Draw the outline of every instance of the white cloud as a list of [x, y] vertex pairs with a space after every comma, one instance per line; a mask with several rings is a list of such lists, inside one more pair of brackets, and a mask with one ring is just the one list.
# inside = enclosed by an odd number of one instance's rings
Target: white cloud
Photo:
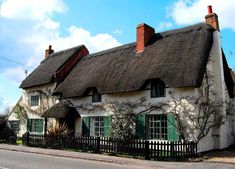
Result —
[[120, 35], [124, 32], [121, 30], [117, 29], [112, 32], [114, 35]]
[[26, 76], [25, 74], [25, 70], [21, 67], [18, 67], [14, 68], [9, 68], [5, 70], [2, 74], [6, 78], [10, 80], [14, 83], [16, 84], [20, 84], [25, 77]]
[[2, 86], [0, 86], [0, 114], [2, 114], [6, 113], [6, 111], [5, 113], [6, 109], [10, 109], [11, 110], [14, 105], [15, 105], [16, 101], [17, 100], [11, 101], [6, 97], [8, 96], [5, 96], [3, 90], [4, 90]]
[[0, 16], [7, 18], [14, 19], [33, 20], [44, 20], [44, 19], [49, 17], [50, 16], [55, 12], [61, 13], [62, 12], [66, 12], [68, 8], [67, 7], [62, 0], [48, 0], [50, 1], [42, 0], [16, 0], [6, 0], [1, 4], [0, 11]]
[[172, 17], [175, 22], [180, 25], [185, 24], [191, 24], [204, 21], [204, 18], [207, 13], [207, 6], [211, 4], [213, 8], [213, 12], [217, 13], [219, 20], [221, 29], [226, 28], [233, 29], [231, 30], [235, 31], [235, 22], [233, 22], [235, 15], [235, 0], [226, 0], [228, 1], [220, 0], [178, 0], [178, 1], [172, 4], [168, 9], [168, 15]]
[[[61, 0], [52, 0], [48, 1], [42, 0], [41, 1], [35, 0], [6, 0], [1, 3], [0, 9], [0, 16], [6, 20], [10, 20], [14, 22], [13, 26], [7, 22], [2, 27], [0, 31], [4, 32], [5, 40], [9, 40], [9, 37], [12, 37], [14, 42], [10, 42], [9, 44], [19, 47], [22, 52], [28, 51], [24, 53], [24, 58], [19, 59], [24, 59], [24, 63], [28, 66], [37, 66], [44, 57], [44, 51], [50, 43], [55, 51], [61, 50], [75, 46], [83, 44], [87, 47], [90, 52], [94, 52], [102, 50], [121, 45], [117, 40], [110, 35], [106, 33], [102, 33], [94, 35], [86, 29], [75, 26], [70, 26], [67, 31], [68, 31], [68, 35], [64, 37], [60, 35], [60, 32], [65, 31], [60, 29], [60, 23], [54, 20], [53, 20], [52, 16], [56, 13], [62, 13], [67, 12], [68, 8], [65, 3]], [[15, 30], [15, 24], [18, 27]], [[19, 26], [16, 24], [20, 24]], [[17, 39], [13, 38], [17, 37]], [[1, 28], [1, 22], [0, 25]]]
[[168, 29], [172, 27], [172, 23], [170, 22], [160, 22], [158, 26], [157, 27], [157, 31], [162, 31], [160, 30]]
[[48, 36], [38, 36], [38, 34], [32, 34], [24, 40], [28, 42], [28, 43], [35, 44], [36, 47], [37, 45], [37, 52], [39, 52], [44, 51], [46, 47], [47, 47], [50, 43], [55, 51], [56, 51], [64, 49], [83, 44], [87, 47], [90, 52], [94, 52], [102, 50], [121, 45], [117, 40], [110, 35], [105, 33], [104, 33], [93, 35], [87, 30], [80, 28], [76, 26], [71, 26], [68, 30], [69, 35], [65, 37], [61, 37], [58, 33], [46, 34]]

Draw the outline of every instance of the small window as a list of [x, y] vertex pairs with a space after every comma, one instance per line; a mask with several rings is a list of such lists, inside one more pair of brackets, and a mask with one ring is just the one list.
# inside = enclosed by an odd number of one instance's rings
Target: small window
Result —
[[102, 94], [98, 93], [97, 89], [93, 89], [92, 100], [92, 102], [101, 102], [101, 95]]
[[164, 97], [165, 97], [165, 86], [164, 82], [163, 82], [160, 80], [154, 80], [152, 81], [151, 82], [151, 98]]
[[19, 121], [9, 121], [10, 128], [14, 131], [15, 134], [18, 134], [19, 132]]
[[147, 117], [148, 123], [148, 138], [150, 139], [167, 140], [167, 116], [165, 115], [148, 115], [148, 119]]
[[30, 106], [38, 106], [39, 104], [39, 95], [31, 95], [30, 104]]

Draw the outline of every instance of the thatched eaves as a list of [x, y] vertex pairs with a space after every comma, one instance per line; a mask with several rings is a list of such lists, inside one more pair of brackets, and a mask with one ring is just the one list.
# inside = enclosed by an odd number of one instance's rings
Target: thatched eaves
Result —
[[75, 47], [50, 54], [47, 58], [43, 60], [37, 68], [21, 83], [20, 88], [24, 88], [23, 89], [41, 85], [55, 82], [54, 75], [64, 64], [78, 52], [84, 47], [84, 45], [80, 45]]

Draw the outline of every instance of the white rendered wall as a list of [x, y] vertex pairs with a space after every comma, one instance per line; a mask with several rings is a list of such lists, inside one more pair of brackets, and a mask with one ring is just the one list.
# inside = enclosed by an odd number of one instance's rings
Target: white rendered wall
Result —
[[[48, 84], [34, 87], [23, 90], [22, 91], [22, 98], [19, 103], [19, 104], [25, 108], [27, 114], [27, 118], [30, 119], [45, 119], [40, 116], [47, 108], [48, 108], [53, 106], [56, 102], [56, 98], [51, 96], [52, 91], [53, 92], [55, 85], [54, 83], [50, 83], [52, 84]], [[39, 90], [45, 93], [50, 96], [48, 98], [44, 97], [40, 97], [39, 104], [38, 106], [30, 106], [29, 100], [32, 93], [33, 94], [40, 94]], [[22, 136], [27, 130], [27, 119], [23, 120], [25, 121], [20, 121], [19, 126], [19, 132], [18, 136]], [[17, 118], [15, 112], [12, 112], [8, 118], [9, 121], [14, 120], [20, 120], [18, 119]], [[43, 126], [44, 128], [44, 123], [43, 122]], [[44, 133], [44, 129], [43, 128], [43, 131]]]

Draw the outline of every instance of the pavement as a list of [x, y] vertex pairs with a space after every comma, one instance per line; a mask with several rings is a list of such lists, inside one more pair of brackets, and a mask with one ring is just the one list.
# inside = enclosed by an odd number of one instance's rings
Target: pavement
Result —
[[[53, 156], [62, 157], [67, 157], [77, 159], [88, 160], [97, 161], [127, 165], [131, 165], [146, 166], [146, 163], [148, 163], [148, 166], [152, 166], [153, 168], [156, 164], [156, 161], [153, 161], [138, 159], [121, 157], [102, 154], [87, 153], [83, 152], [78, 152], [66, 150], [48, 149], [43, 148], [29, 147], [21, 145], [0, 144], [0, 149], [5, 150], [15, 151], [22, 152], [40, 154]], [[194, 159], [188, 162], [197, 162], [201, 161], [211, 163], [216, 163], [214, 162], [223, 163], [234, 164], [235, 166], [235, 152], [232, 148], [232, 150], [226, 150], [228, 155], [224, 154], [224, 151], [221, 151], [205, 154], [202, 158]]]
[[231, 146], [225, 149], [219, 150], [214, 150], [203, 154], [203, 159], [205, 162], [209, 162], [226, 163], [235, 164], [235, 145]]

